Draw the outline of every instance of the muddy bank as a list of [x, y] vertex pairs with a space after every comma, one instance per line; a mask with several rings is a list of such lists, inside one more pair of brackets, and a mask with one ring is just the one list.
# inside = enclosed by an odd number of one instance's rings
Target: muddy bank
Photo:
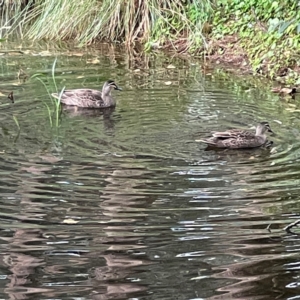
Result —
[[[261, 67], [256, 69], [252, 67], [247, 51], [242, 47], [240, 38], [236, 35], [229, 35], [224, 37], [221, 39], [217, 39], [211, 38], [207, 44], [207, 48], [200, 48], [196, 53], [197, 56], [205, 58], [206, 61], [211, 63], [223, 66], [223, 67], [235, 72], [244, 74], [261, 75], [268, 78], [277, 80], [281, 82], [285, 82], [285, 77], [290, 70], [300, 75], [300, 67], [295, 65], [283, 66], [279, 69], [274, 78], [271, 78], [269, 71], [271, 64], [267, 59], [262, 59]], [[168, 51], [175, 51], [176, 53], [183, 54], [188, 50], [187, 39], [181, 39], [176, 42], [168, 43], [162, 47], [164, 49]]]

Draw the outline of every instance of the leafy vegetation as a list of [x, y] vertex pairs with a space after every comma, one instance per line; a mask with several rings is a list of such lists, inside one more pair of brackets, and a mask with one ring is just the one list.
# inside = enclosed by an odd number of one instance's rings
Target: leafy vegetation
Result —
[[[239, 45], [246, 53], [253, 71], [273, 77], [284, 74], [286, 80], [293, 81], [299, 73], [300, 19], [300, 6], [299, 1], [289, 0], [201, 0], [130, 0], [126, 1], [120, 0], [21, 0], [17, 1], [3, 0], [2, 27], [11, 32], [19, 32], [25, 39], [49, 39], [59, 41], [63, 39], [71, 39], [80, 45], [86, 45], [97, 40], [105, 40], [113, 42], [123, 42], [130, 46], [137, 41], [145, 45], [145, 49], [149, 50], [155, 47], [171, 47], [179, 52], [202, 53], [208, 53], [213, 44], [211, 41], [220, 40], [227, 36], [237, 36]], [[219, 55], [223, 54], [223, 49], [219, 49]], [[226, 47], [233, 47], [230, 41]]]
[[226, 0], [217, 1], [216, 11], [213, 21], [213, 36], [220, 39], [226, 35], [237, 35], [239, 39], [240, 44], [246, 52], [254, 72], [266, 74], [271, 77], [279, 75], [285, 75], [286, 79], [292, 81], [299, 75], [299, 63], [300, 29], [300, 4], [298, 1], [286, 0], [281, 1], [267, 0], [250, 0], [244, 1], [234, 0], [230, 1]]

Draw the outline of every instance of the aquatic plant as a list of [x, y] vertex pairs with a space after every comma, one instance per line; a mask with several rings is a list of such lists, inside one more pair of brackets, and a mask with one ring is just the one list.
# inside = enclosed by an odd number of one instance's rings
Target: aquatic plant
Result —
[[44, 74], [38, 73], [31, 76], [31, 79], [35, 79], [39, 81], [45, 88], [51, 102], [51, 107], [46, 100], [42, 99], [43, 102], [47, 109], [49, 121], [51, 127], [59, 127], [60, 122], [61, 106], [61, 97], [64, 91], [65, 87], [59, 92], [57, 86], [55, 76], [55, 69], [57, 61], [57, 57], [53, 62], [51, 72], [51, 77], [54, 88], [59, 95], [58, 99], [54, 99], [51, 95], [53, 91], [50, 84], [50, 90], [48, 85], [47, 84], [48, 79]]
[[18, 129], [18, 131], [20, 131], [20, 127], [19, 122], [16, 116], [14, 115], [13, 114], [13, 119]]

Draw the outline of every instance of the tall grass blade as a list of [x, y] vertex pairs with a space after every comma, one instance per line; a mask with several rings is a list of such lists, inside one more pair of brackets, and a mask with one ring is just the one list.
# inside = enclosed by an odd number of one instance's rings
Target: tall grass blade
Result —
[[[186, 39], [188, 47], [198, 45], [205, 42], [205, 38], [202, 32], [204, 23], [209, 19], [213, 11], [212, 7], [214, 0], [192, 0], [188, 1], [176, 0], [92, 0], [81, 1], [75, 0], [33, 0], [23, 1], [6, 1], [3, 10], [6, 15], [1, 18], [5, 20], [4, 25], [12, 29], [8, 31], [20, 31], [22, 37], [33, 39], [45, 39], [56, 40], [71, 39], [80, 45], [88, 44], [98, 39], [115, 41], [122, 41], [128, 44], [138, 41], [143, 43], [156, 42], [163, 44], [167, 42], [176, 42], [180, 39]], [[56, 61], [52, 68], [55, 69]], [[13, 9], [13, 13], [9, 13]]]
[[61, 112], [60, 108], [61, 106], [61, 98], [65, 90], [65, 87], [62, 87], [64, 88], [60, 91], [59, 96], [59, 97], [56, 102], [56, 110], [55, 108], [56, 116], [56, 127], [60, 126], [59, 125], [59, 112]]
[[53, 63], [52, 68], [52, 78], [55, 88], [56, 92], [58, 91], [55, 78], [55, 69], [57, 61], [57, 57], [56, 57]]
[[[34, 75], [30, 78], [36, 78], [45, 88], [48, 94], [48, 95], [51, 99], [52, 101], [52, 97], [49, 90], [46, 85], [44, 81], [39, 77], [35, 75]], [[51, 128], [53, 125], [53, 123], [51, 114], [51, 110], [49, 106], [45, 100], [44, 99], [42, 100], [47, 109], [48, 115], [49, 120]]]
[[17, 118], [14, 114], [13, 116], [13, 121], [14, 119], [16, 126], [17, 124], [18, 131], [20, 131], [20, 126]]

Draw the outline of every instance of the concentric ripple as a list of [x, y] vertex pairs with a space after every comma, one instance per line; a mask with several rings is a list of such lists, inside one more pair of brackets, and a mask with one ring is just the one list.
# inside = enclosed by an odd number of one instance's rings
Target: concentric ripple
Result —
[[[0, 284], [2, 298], [71, 299], [282, 299], [296, 299], [298, 288], [298, 263], [299, 240], [297, 235], [289, 235], [283, 230], [284, 226], [297, 220], [299, 211], [300, 145], [300, 117], [297, 106], [259, 89], [250, 79], [233, 77], [219, 72], [204, 75], [199, 68], [177, 59], [163, 56], [146, 57], [140, 68], [129, 69], [128, 57], [123, 52], [116, 52], [114, 59], [102, 49], [100, 58], [98, 50], [90, 49], [87, 54], [63, 50], [57, 59], [56, 82], [59, 88], [85, 87], [99, 88], [106, 79], [114, 79], [123, 88], [123, 92], [112, 91], [118, 106], [114, 109], [101, 111], [64, 108], [56, 122], [51, 101], [44, 86], [36, 80], [21, 82], [16, 79], [17, 67], [25, 61], [29, 74], [41, 73], [47, 76], [46, 87], [52, 91], [51, 72], [54, 56], [45, 57], [32, 55], [8, 57], [2, 61], [3, 95], [0, 116], [1, 130], [0, 151], [0, 207], [2, 273]], [[204, 145], [194, 141], [206, 136], [213, 130], [232, 128], [251, 128], [261, 121], [269, 121], [275, 134], [269, 137], [275, 144], [269, 149], [207, 151]], [[14, 90], [16, 102], [12, 105], [5, 96], [5, 90]]]

